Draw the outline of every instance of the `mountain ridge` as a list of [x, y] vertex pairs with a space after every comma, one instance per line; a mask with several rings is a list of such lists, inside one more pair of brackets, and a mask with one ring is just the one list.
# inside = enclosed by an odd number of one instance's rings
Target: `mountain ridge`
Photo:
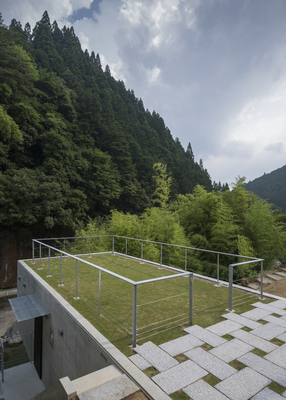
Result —
[[284, 212], [286, 211], [286, 165], [285, 165], [269, 173], [266, 173], [260, 177], [248, 182], [246, 185], [246, 189], [253, 192], [256, 195], [272, 204]]

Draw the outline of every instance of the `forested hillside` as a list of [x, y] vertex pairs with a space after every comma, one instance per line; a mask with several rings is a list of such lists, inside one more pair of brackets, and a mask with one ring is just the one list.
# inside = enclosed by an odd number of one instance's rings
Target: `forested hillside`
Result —
[[162, 117], [157, 113], [145, 109], [142, 100], [137, 98], [132, 90], [126, 89], [123, 81], [117, 81], [112, 77], [108, 65], [103, 72], [99, 55], [94, 52], [82, 51], [80, 43], [72, 28], [59, 29], [57, 22], [51, 24], [47, 11], [42, 18], [32, 30], [28, 22], [23, 28], [20, 22], [12, 20], [9, 27], [5, 26], [0, 13], [0, 199], [1, 246], [2, 252], [0, 282], [9, 280], [7, 276], [10, 263], [7, 254], [13, 254], [16, 259], [27, 254], [25, 249], [30, 238], [57, 235], [72, 234], [80, 223], [86, 222], [87, 218], [107, 215], [111, 209], [139, 214], [152, 205], [152, 195], [155, 189], [153, 165], [159, 162], [166, 164], [172, 177], [171, 198], [191, 192], [198, 183], [208, 191], [212, 189], [210, 177], [202, 162], [195, 162], [191, 146], [184, 150], [179, 140], [173, 138]]
[[266, 200], [270, 203], [281, 209], [284, 213], [286, 210], [286, 165], [273, 171], [247, 183], [246, 188], [254, 193], [261, 198]]

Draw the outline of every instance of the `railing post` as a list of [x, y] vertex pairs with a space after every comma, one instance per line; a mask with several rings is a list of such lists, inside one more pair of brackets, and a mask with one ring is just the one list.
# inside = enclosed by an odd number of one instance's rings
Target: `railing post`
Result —
[[260, 299], [263, 300], [263, 261], [261, 261], [261, 295]]
[[50, 250], [51, 250], [49, 246], [48, 251], [48, 259], [49, 257], [48, 264], [48, 277], [51, 277], [50, 270]]
[[162, 246], [163, 246], [161, 242], [160, 256], [160, 269], [162, 266]]
[[127, 258], [127, 238], [125, 238], [125, 252]]
[[100, 310], [101, 294], [101, 270], [99, 270], [99, 276], [98, 291], [98, 317], [100, 317]]
[[[0, 340], [1, 340], [1, 370], [2, 378], [2, 382], [4, 382], [4, 345], [2, 337]], [[1, 390], [1, 386], [0, 384], [0, 388]]]
[[193, 326], [193, 273], [190, 273], [189, 280], [189, 325]]
[[62, 277], [62, 254], [61, 252], [60, 261], [60, 286], [64, 285], [63, 284]]
[[78, 294], [78, 260], [76, 260], [76, 299], [79, 299]]
[[114, 236], [112, 236], [112, 255], [114, 255]]
[[33, 259], [32, 264], [36, 263], [35, 262], [34, 251], [34, 240], [32, 240], [32, 253]]
[[[64, 249], [63, 249], [65, 253], [65, 238], [64, 240]], [[66, 255], [64, 258], [64, 261], [66, 261]]]
[[143, 264], [143, 241], [141, 241], [141, 260], [140, 264]]
[[187, 247], [185, 250], [185, 273], [187, 270]]
[[91, 258], [91, 254], [90, 241], [90, 236], [89, 238], [89, 258]]
[[39, 262], [39, 268], [37, 269], [41, 270], [42, 269], [41, 262], [41, 244], [38, 246], [40, 246], [39, 249], [39, 253], [40, 261], [39, 259], [40, 264]]
[[137, 325], [137, 286], [135, 283], [133, 286], [133, 328], [132, 341], [132, 345], [134, 349], [136, 347], [136, 343]]
[[232, 312], [233, 296], [233, 265], [229, 265], [229, 300], [228, 311]]
[[217, 287], [221, 286], [220, 285], [219, 276], [219, 252], [217, 255]]

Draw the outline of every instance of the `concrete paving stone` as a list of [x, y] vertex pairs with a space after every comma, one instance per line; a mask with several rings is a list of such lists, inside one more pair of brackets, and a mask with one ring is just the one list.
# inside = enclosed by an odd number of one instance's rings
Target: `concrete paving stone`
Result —
[[250, 333], [243, 330], [238, 330], [230, 334], [240, 340], [267, 353], [268, 353], [276, 349], [277, 349], [278, 346], [268, 341]]
[[207, 343], [213, 347], [215, 347], [226, 342], [227, 340], [197, 325], [195, 325], [184, 329], [184, 331], [193, 335]]
[[283, 317], [279, 318], [272, 315], [269, 315], [264, 318], [265, 321], [270, 322], [272, 323], [286, 328], [286, 321]]
[[230, 320], [225, 320], [227, 321], [223, 321], [211, 326], [206, 328], [208, 330], [220, 336], [222, 336], [230, 333], [234, 331], [243, 327], [243, 325], [237, 323]]
[[281, 396], [283, 397], [281, 398], [286, 398], [286, 391], [284, 392], [283, 392]]
[[280, 335], [276, 337], [278, 339], [284, 342], [286, 342], [286, 332], [285, 332]]
[[137, 354], [130, 356], [129, 359], [130, 360], [141, 370], [144, 370], [152, 366], [151, 365], [151, 364], [138, 354]]
[[269, 340], [273, 339], [273, 338], [278, 336], [284, 332], [286, 331], [286, 328], [284, 328], [278, 325], [272, 323], [268, 323], [266, 324], [261, 326], [251, 331], [251, 335], [252, 334], [256, 335], [264, 339]]
[[238, 362], [239, 361], [261, 374], [283, 386], [286, 387], [286, 376], [284, 368], [282, 368], [264, 358], [250, 352], [250, 353], [244, 355], [238, 358]]
[[277, 308], [286, 309], [286, 299], [285, 301], [283, 300], [277, 300], [273, 302], [270, 304]]
[[185, 352], [199, 346], [203, 345], [205, 342], [190, 334], [188, 334], [184, 336], [170, 341], [163, 344], [159, 345], [160, 348], [172, 356], [176, 356], [177, 355]]
[[196, 363], [201, 367], [218, 378], [218, 379], [222, 380], [228, 377], [237, 372], [237, 370], [229, 365], [225, 362], [206, 351], [201, 348], [197, 348], [184, 353], [184, 354], [189, 358]]
[[213, 400], [227, 400], [228, 398], [226, 397], [221, 393], [206, 382], [202, 380], [200, 380], [183, 389], [183, 392], [188, 395], [191, 399], [196, 400], [204, 400], [208, 399]]
[[283, 345], [279, 347], [275, 350], [268, 354], [263, 357], [264, 358], [269, 361], [281, 367], [286, 369], [286, 344]]
[[179, 362], [173, 358], [168, 354], [157, 346], [151, 342], [149, 341], [140, 346], [137, 346], [134, 350], [136, 353], [140, 355], [154, 367], [159, 371], [162, 372], [179, 364]]
[[269, 379], [265, 377], [248, 367], [247, 367], [214, 386], [218, 390], [227, 396], [231, 400], [247, 400], [259, 392], [264, 388], [272, 382]]
[[280, 309], [282, 308], [274, 307], [271, 302], [271, 304], [264, 304], [260, 302], [255, 302], [257, 303], [252, 304], [252, 306], [263, 309], [267, 311], [271, 311], [271, 313], [275, 313], [282, 316], [286, 315], [286, 310]]
[[223, 315], [222, 314], [222, 318], [228, 319], [238, 323], [251, 329], [255, 329], [261, 326], [262, 324], [259, 323], [250, 319], [234, 313], [231, 312]]
[[168, 394], [170, 394], [184, 388], [194, 382], [200, 379], [204, 376], [208, 375], [208, 372], [190, 360], [180, 363], [179, 365], [152, 377], [152, 380], [159, 386]]
[[250, 399], [255, 400], [279, 400], [283, 399], [283, 397], [268, 388], [265, 388], [257, 394]]
[[242, 341], [237, 339], [235, 339], [228, 341], [228, 342], [210, 350], [209, 353], [210, 353], [222, 360], [228, 363], [233, 360], [254, 349], [254, 347]]
[[82, 393], [78, 394], [79, 400], [91, 400], [95, 399], [106, 400], [117, 400], [124, 399], [128, 396], [134, 394], [140, 390], [138, 386], [125, 375], [122, 375], [94, 388]]
[[264, 310], [260, 308], [256, 308], [254, 309], [241, 314], [241, 316], [248, 318], [252, 320], [257, 321], [264, 318], [265, 317], [271, 314], [271, 311], [269, 310]]

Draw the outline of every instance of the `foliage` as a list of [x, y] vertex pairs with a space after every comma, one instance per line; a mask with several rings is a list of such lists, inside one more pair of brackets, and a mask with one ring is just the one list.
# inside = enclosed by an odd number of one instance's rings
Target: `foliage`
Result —
[[[2, 228], [24, 226], [34, 229], [41, 221], [48, 230], [53, 229], [61, 231], [63, 227], [76, 227], [79, 222], [109, 214], [112, 209], [138, 215], [151, 206], [155, 184], [152, 178], [154, 164], [161, 165], [168, 163], [168, 173], [172, 174], [173, 184], [169, 195], [174, 200], [178, 193], [188, 193], [199, 181], [212, 189], [209, 175], [195, 163], [193, 155], [183, 149], [179, 141], [173, 139], [161, 116], [155, 112], [151, 113], [145, 109], [142, 100], [136, 98], [133, 90], [126, 90], [124, 83], [113, 78], [108, 65], [103, 71], [99, 53], [83, 51], [72, 27], [59, 29], [57, 22], [51, 23], [46, 10], [33, 29], [27, 22], [23, 30], [20, 22], [13, 19], [9, 28], [0, 23], [0, 126], [1, 138], [0, 151], [1, 191], [5, 205], [0, 212]], [[20, 194], [16, 195], [9, 186], [8, 176], [25, 177], [23, 181], [31, 191], [27, 210], [21, 207]], [[49, 194], [43, 187], [43, 181], [48, 186], [53, 184], [55, 197], [60, 199], [58, 217], [49, 215], [43, 207], [38, 207], [39, 200], [49, 202]], [[9, 214], [8, 203], [13, 211]], [[38, 210], [33, 216], [33, 208]]]
[[269, 173], [265, 173], [260, 177], [251, 181], [246, 184], [246, 189], [253, 192], [256, 195], [274, 205], [285, 213], [286, 211], [286, 189], [285, 185], [286, 177], [286, 164], [284, 166], [273, 171]]

